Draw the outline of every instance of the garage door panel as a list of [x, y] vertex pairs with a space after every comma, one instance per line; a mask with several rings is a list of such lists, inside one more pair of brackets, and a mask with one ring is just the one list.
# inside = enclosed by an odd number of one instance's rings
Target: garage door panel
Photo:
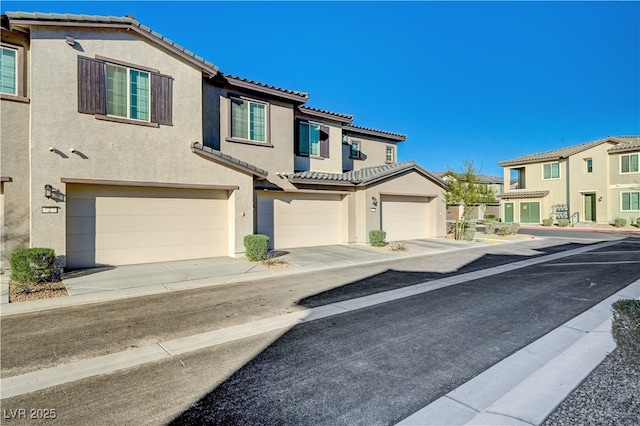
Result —
[[226, 191], [167, 188], [118, 187], [93, 185], [69, 185], [67, 189], [68, 196], [67, 233], [67, 266], [72, 267], [89, 267], [98, 264], [117, 265], [220, 256], [226, 256], [228, 249], [228, 196]]
[[425, 238], [429, 237], [429, 199], [425, 197], [395, 196], [383, 196], [381, 213], [382, 215], [382, 228], [387, 234], [387, 241], [405, 240]]
[[271, 248], [286, 248], [338, 244], [342, 242], [342, 222], [341, 218], [342, 206], [342, 196], [334, 194], [261, 194], [258, 199], [258, 232], [271, 236]]

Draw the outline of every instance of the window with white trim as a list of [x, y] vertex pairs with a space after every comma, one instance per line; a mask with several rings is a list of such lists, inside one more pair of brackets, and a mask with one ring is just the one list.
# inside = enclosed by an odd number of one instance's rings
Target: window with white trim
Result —
[[391, 163], [395, 161], [395, 151], [394, 147], [390, 146], [387, 146], [386, 149], [386, 161], [387, 163]]
[[559, 179], [560, 177], [560, 163], [558, 162], [554, 162], [556, 163], [551, 163], [543, 164], [543, 179], [547, 180], [548, 179]]
[[106, 111], [108, 115], [144, 121], [150, 121], [150, 73], [148, 72], [106, 63], [105, 65], [106, 73]]
[[627, 155], [621, 155], [621, 165], [620, 167], [621, 173], [637, 173], [639, 170], [639, 154], [631, 154]]
[[640, 192], [621, 192], [621, 211], [640, 211]]
[[16, 49], [10, 48], [3, 45], [1, 49], [0, 66], [0, 93], [18, 96], [18, 50]]
[[231, 138], [263, 143], [267, 143], [267, 104], [239, 98], [231, 98]]
[[592, 173], [593, 171], [593, 162], [592, 158], [586, 158], [585, 161], [585, 167], [586, 173]]

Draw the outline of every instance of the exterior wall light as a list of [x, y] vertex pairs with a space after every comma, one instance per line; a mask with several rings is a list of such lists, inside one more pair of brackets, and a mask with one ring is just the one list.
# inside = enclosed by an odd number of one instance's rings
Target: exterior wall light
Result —
[[53, 189], [51, 185], [47, 184], [44, 186], [45, 196], [46, 198], [51, 199], [53, 194]]
[[373, 206], [377, 206], [378, 204], [378, 199], [377, 201], [376, 197], [373, 196], [372, 198], [372, 202]]

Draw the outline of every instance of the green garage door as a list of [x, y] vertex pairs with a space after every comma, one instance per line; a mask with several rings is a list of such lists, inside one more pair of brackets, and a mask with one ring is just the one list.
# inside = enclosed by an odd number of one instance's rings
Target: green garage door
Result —
[[520, 223], [540, 223], [540, 202], [521, 202], [520, 205]]

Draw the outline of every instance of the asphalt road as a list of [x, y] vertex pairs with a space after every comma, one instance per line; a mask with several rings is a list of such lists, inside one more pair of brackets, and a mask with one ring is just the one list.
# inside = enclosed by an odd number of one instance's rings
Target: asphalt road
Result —
[[[630, 238], [608, 248], [539, 265], [304, 324], [292, 328], [194, 352], [183, 357], [152, 363], [109, 375], [87, 379], [1, 401], [4, 408], [56, 408], [58, 424], [210, 424], [391, 424], [404, 418], [640, 277], [640, 238]], [[548, 240], [498, 246], [487, 254], [476, 250], [324, 273], [257, 282], [250, 285], [234, 285], [19, 316], [2, 319], [2, 371], [4, 377], [63, 362], [125, 349], [129, 346], [164, 340], [309, 306], [320, 305], [437, 278], [573, 248], [575, 243]]]

